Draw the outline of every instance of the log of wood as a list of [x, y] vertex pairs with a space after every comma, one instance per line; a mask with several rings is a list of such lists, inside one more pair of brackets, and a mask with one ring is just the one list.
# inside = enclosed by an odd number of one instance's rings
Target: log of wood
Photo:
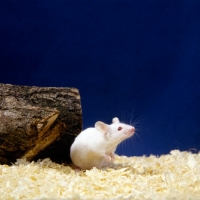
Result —
[[82, 114], [79, 91], [74, 88], [41, 87], [19, 86], [7, 84], [0, 84], [0, 164], [10, 164], [14, 162], [19, 158], [25, 158], [29, 161], [49, 157], [54, 161], [60, 163], [70, 161], [69, 153], [70, 147], [74, 139], [82, 130]]

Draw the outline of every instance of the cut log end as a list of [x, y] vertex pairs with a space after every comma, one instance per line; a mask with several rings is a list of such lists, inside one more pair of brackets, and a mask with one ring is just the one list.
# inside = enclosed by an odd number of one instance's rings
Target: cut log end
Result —
[[[25, 158], [30, 161], [37, 158], [38, 159], [48, 157], [57, 162], [65, 162], [69, 161], [69, 149], [74, 139], [82, 129], [82, 115], [79, 91], [74, 88], [46, 88], [23, 86], [18, 86], [6, 84], [0, 84], [0, 163], [5, 164], [9, 164], [19, 158]], [[68, 155], [63, 155], [58, 159], [59, 155], [55, 160], [55, 152], [57, 151], [52, 152], [52, 149], [59, 149], [59, 152], [63, 152]]]

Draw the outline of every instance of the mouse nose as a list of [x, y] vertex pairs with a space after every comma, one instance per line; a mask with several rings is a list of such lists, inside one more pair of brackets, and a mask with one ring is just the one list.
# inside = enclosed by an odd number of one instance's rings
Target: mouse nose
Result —
[[135, 132], [135, 127], [132, 127], [131, 131], [134, 132]]
[[129, 132], [134, 133], [135, 131], [135, 127], [131, 127], [129, 130]]

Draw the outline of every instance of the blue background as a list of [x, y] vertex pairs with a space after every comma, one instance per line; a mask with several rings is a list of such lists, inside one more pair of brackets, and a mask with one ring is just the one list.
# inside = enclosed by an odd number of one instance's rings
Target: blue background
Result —
[[200, 0], [183, 1], [173, 0], [69, 0], [7, 0], [0, 2], [0, 82], [21, 85], [27, 85], [63, 87], [75, 87], [79, 89], [81, 97], [83, 114], [83, 127], [86, 128], [94, 125], [96, 121], [100, 120], [110, 124], [113, 117], [117, 116], [121, 121], [136, 124], [137, 135], [121, 144], [118, 149], [118, 154], [133, 155], [165, 154], [174, 149], [187, 150], [193, 147], [200, 151]]

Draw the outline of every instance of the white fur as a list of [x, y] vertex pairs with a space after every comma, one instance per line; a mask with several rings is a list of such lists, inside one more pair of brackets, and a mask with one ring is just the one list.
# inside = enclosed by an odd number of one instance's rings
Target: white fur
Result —
[[101, 168], [101, 167], [110, 163], [114, 161], [114, 153], [119, 143], [127, 138], [131, 137], [135, 131], [135, 127], [122, 123], [120, 123], [118, 118], [113, 118], [113, 124], [109, 125], [99, 121], [95, 123], [95, 128], [89, 128], [81, 132], [76, 138], [70, 149], [70, 155], [72, 160], [74, 164], [82, 169], [90, 169], [94, 167]]

